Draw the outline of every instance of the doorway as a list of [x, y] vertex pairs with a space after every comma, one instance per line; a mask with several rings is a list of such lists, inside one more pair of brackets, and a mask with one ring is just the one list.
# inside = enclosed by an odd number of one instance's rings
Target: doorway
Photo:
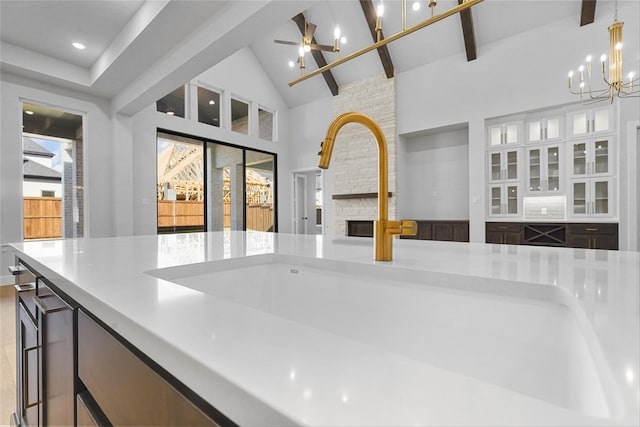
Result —
[[293, 171], [293, 229], [295, 234], [308, 234], [315, 235], [322, 234], [323, 215], [322, 202], [322, 189], [323, 177], [321, 169], [312, 169], [308, 170]]
[[23, 150], [22, 163], [23, 175], [22, 179], [23, 199], [23, 240], [63, 238], [77, 238], [84, 236], [84, 193], [83, 160], [83, 116], [28, 102], [22, 102], [23, 123], [22, 144]]

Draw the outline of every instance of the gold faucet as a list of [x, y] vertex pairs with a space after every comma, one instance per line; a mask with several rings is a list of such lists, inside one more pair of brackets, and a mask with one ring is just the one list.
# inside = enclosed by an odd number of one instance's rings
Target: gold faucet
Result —
[[378, 148], [378, 196], [379, 206], [378, 210], [379, 218], [374, 224], [374, 259], [378, 261], [392, 261], [392, 241], [393, 235], [415, 235], [417, 231], [417, 223], [413, 221], [393, 221], [388, 219], [388, 160], [386, 139], [379, 125], [369, 117], [361, 113], [349, 112], [336, 117], [329, 127], [325, 138], [321, 146], [319, 168], [328, 169], [336, 136], [339, 131], [345, 124], [352, 123], [362, 124], [372, 132], [377, 142]]

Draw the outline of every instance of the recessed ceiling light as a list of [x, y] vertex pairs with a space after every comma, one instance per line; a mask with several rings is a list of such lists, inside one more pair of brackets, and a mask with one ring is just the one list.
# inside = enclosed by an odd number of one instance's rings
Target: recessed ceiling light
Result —
[[214, 105], [215, 103], [215, 101], [214, 100], [210, 100], [209, 103], [209, 105]]
[[87, 47], [83, 44], [78, 42], [73, 42], [72, 45], [75, 48], [79, 50], [83, 50]]
[[25, 112], [25, 114], [29, 115], [33, 115], [34, 113], [35, 112], [28, 110], [23, 111]]
[[288, 63], [289, 67], [293, 68], [295, 64], [293, 61], [289, 61]]

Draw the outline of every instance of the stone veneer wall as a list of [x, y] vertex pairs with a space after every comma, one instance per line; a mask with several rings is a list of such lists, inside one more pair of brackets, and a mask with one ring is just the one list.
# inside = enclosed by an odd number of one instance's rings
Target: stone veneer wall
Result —
[[[397, 216], [396, 189], [396, 90], [394, 78], [387, 79], [384, 72], [340, 87], [339, 94], [334, 97], [334, 116], [349, 112], [358, 112], [367, 115], [379, 124], [386, 138], [388, 149], [388, 163], [389, 176], [388, 189], [393, 195], [389, 200], [389, 218], [394, 220]], [[331, 194], [377, 193], [378, 181], [378, 153], [377, 144], [371, 132], [364, 126], [357, 124], [347, 124], [339, 132], [334, 147], [330, 168], [333, 170], [334, 184]], [[346, 220], [373, 220], [378, 218], [378, 198], [368, 199], [354, 199], [334, 200], [334, 228], [336, 236], [346, 236]]]

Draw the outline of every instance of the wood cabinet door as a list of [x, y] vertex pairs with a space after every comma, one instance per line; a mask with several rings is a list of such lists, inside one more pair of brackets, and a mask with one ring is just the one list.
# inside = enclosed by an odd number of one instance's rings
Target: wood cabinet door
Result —
[[34, 297], [39, 311], [39, 321], [41, 356], [41, 366], [42, 386], [41, 391], [43, 402], [43, 424], [47, 426], [54, 426], [73, 425], [75, 421], [74, 401], [75, 397], [74, 344], [73, 310], [55, 294], [51, 293]]

